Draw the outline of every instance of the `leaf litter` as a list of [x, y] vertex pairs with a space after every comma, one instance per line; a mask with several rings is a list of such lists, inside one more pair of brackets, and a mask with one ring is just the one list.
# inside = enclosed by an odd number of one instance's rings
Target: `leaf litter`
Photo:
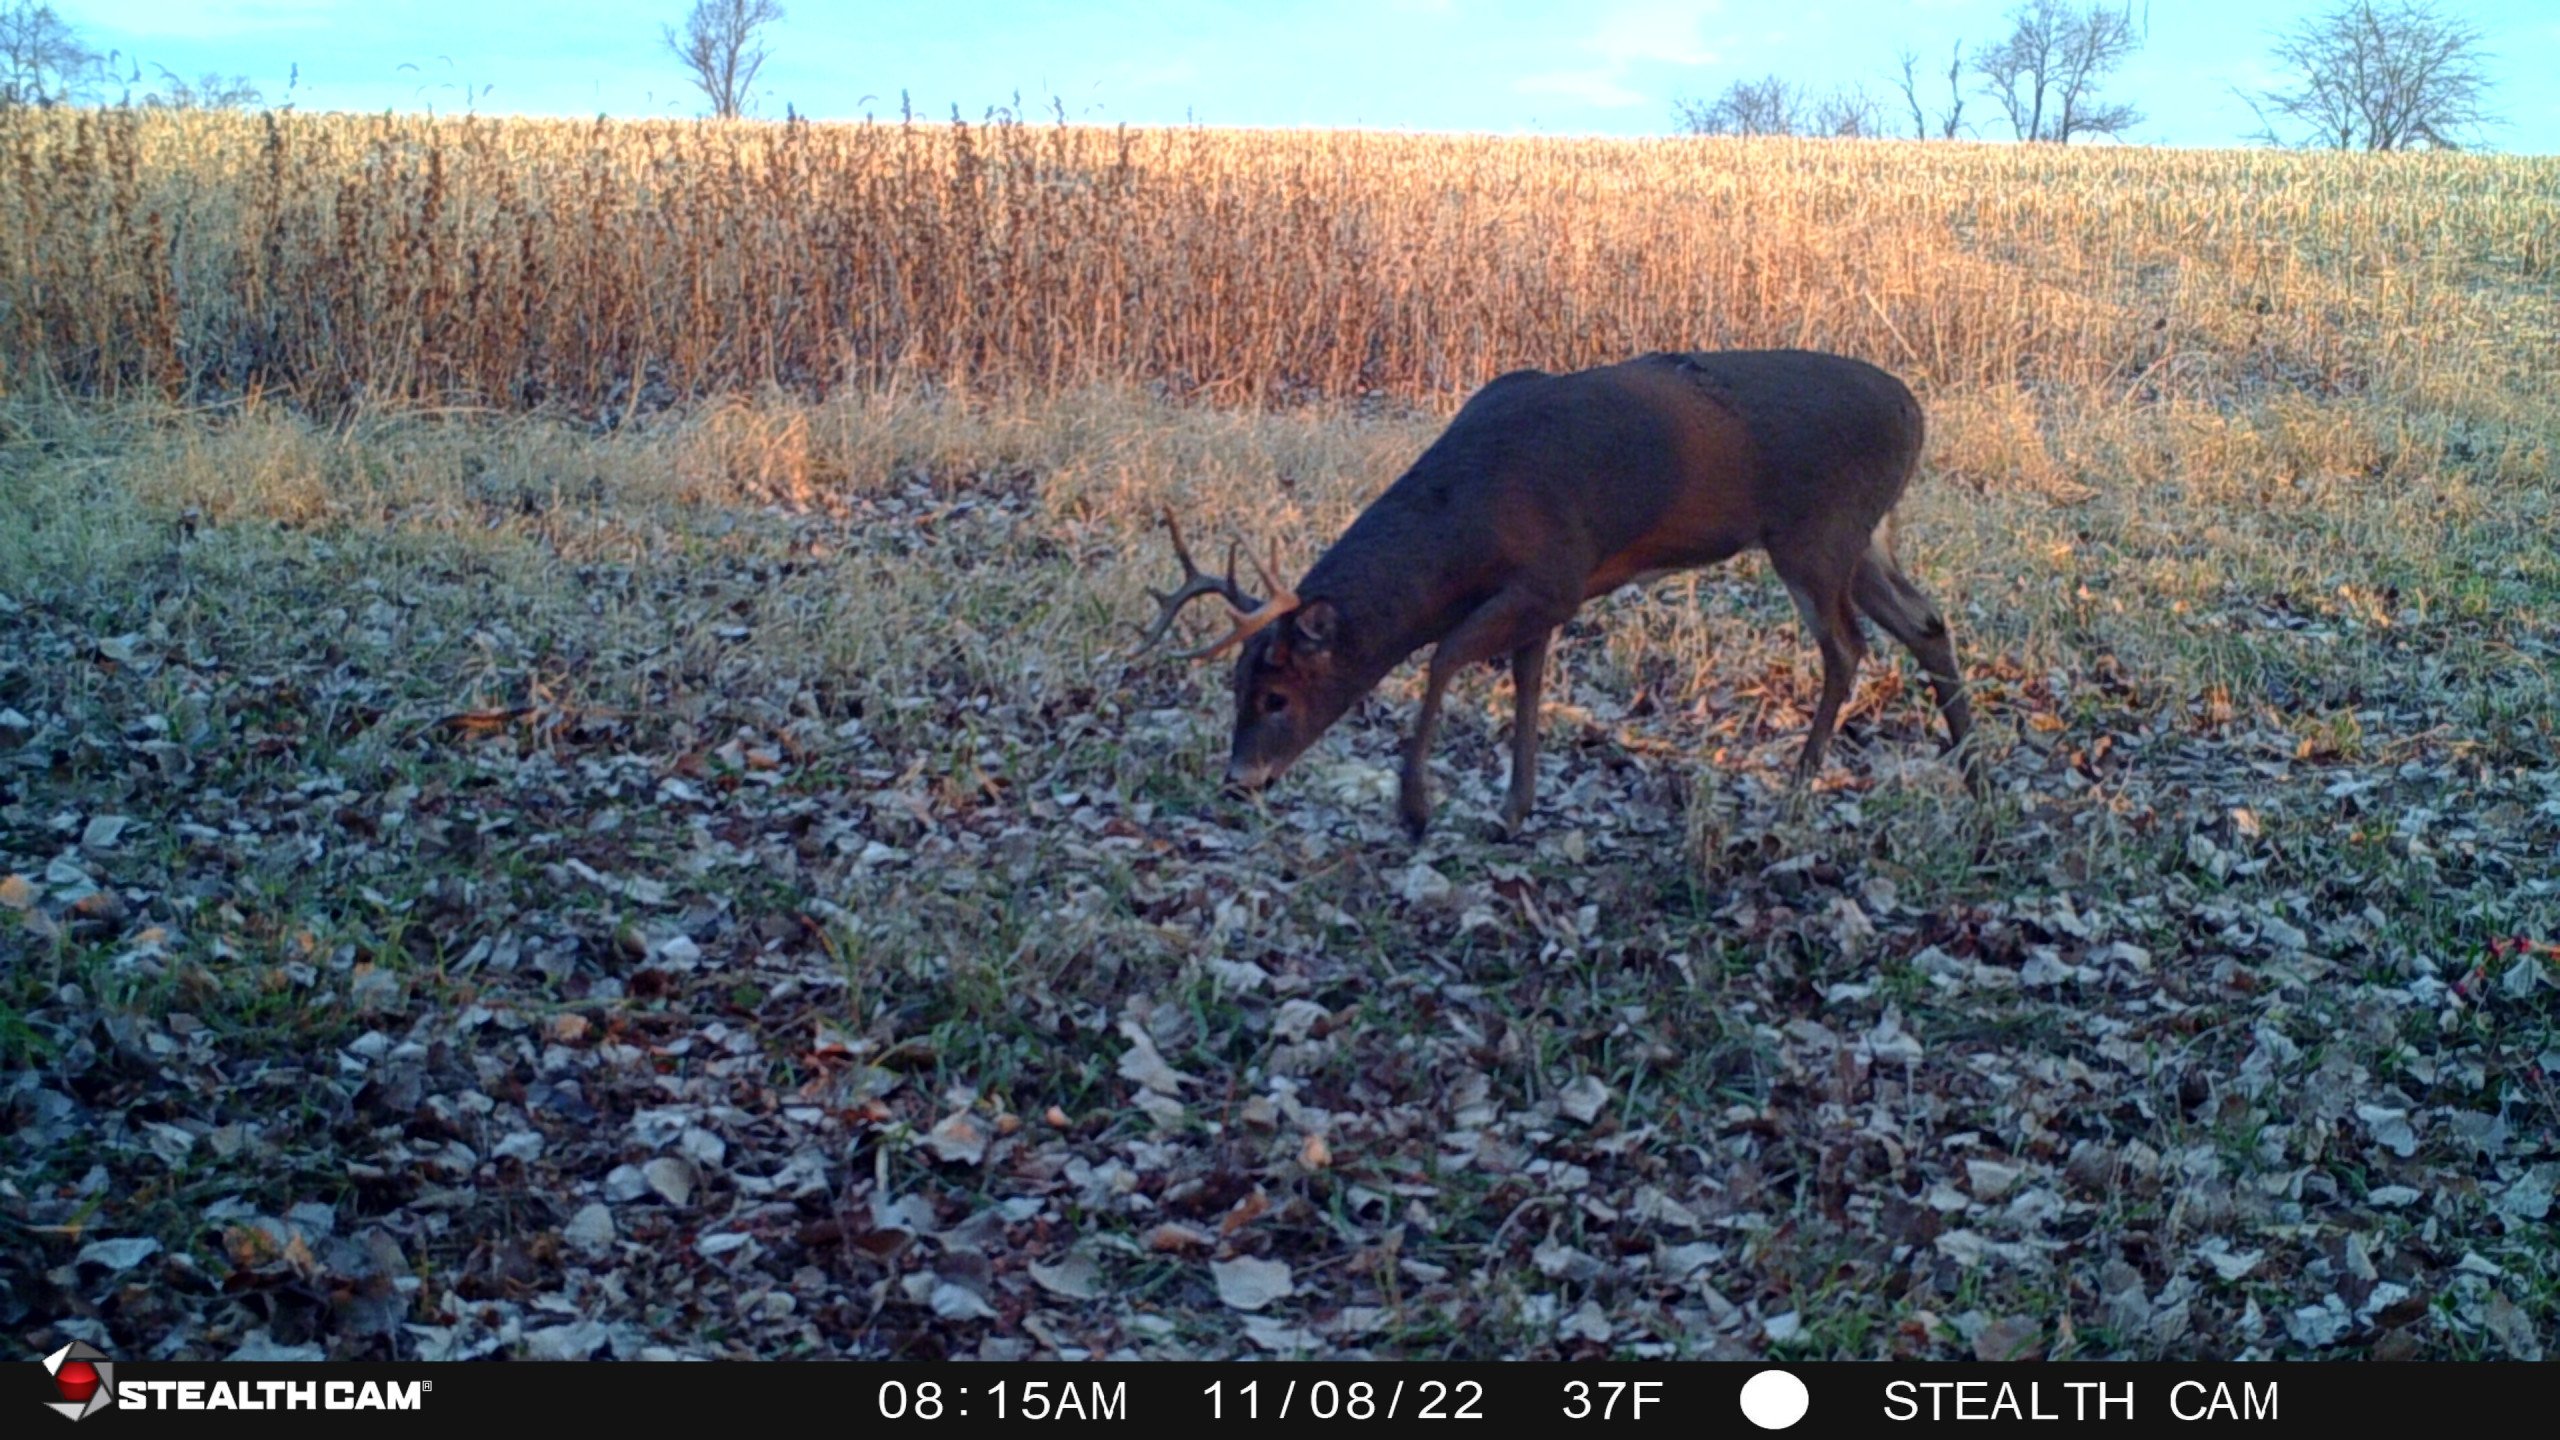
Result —
[[[1783, 783], [1808, 691], [1789, 634], [1679, 668], [1556, 685], [1538, 813], [1524, 842], [1498, 841], [1500, 688], [1466, 681], [1440, 756], [1441, 828], [1416, 851], [1393, 829], [1387, 769], [1410, 690], [1393, 681], [1258, 806], [1216, 797], [1220, 687], [1177, 667], [1089, 659], [1081, 637], [1118, 598], [1074, 578], [1079, 556], [1126, 542], [1002, 469], [856, 493], [845, 509], [585, 513], [629, 540], [619, 557], [549, 535], [513, 561], [452, 529], [210, 527], [139, 547], [121, 574], [47, 573], [0, 602], [0, 941], [9, 947], [0, 1209], [27, 1242], [0, 1261], [6, 1319], [151, 1358], [1330, 1355], [2538, 1355], [2554, 1321], [2553, 875], [2560, 783], [2547, 743], [2483, 722], [2476, 684], [2363, 696], [2342, 750], [2264, 701], [2135, 683], [2095, 644], [2031, 666], [1995, 628], [1970, 651], [1978, 705], [2009, 744], [1979, 815], [1954, 798], [1907, 675], [1871, 669], [1842, 759], [1809, 796]], [[968, 558], [964, 596], [868, 652], [830, 648], [883, 565]], [[1683, 624], [1655, 594], [1598, 605], [1568, 629], [1567, 661]], [[2321, 683], [2316, 641], [2242, 602], [2220, 618], [2307, 684]], [[2366, 638], [2463, 654], [2452, 618]], [[1780, 596], [1712, 589], [1709, 608], [1781, 614]]]

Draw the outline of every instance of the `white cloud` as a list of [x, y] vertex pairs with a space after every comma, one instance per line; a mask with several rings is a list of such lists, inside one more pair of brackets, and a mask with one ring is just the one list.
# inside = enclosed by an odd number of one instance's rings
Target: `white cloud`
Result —
[[1596, 53], [1616, 71], [1640, 61], [1691, 65], [1713, 64], [1719, 57], [1707, 43], [1704, 33], [1707, 19], [1721, 9], [1720, 0], [1624, 0], [1605, 9], [1596, 30], [1582, 43], [1582, 48]]
[[1625, 108], [1656, 103], [1656, 98], [1629, 83], [1637, 66], [1666, 64], [1693, 67], [1716, 63], [1721, 57], [1706, 35], [1707, 20], [1721, 10], [1721, 0], [1617, 0], [1601, 9], [1596, 25], [1574, 48], [1595, 58], [1596, 63], [1547, 71], [1523, 77], [1513, 87], [1519, 93], [1553, 95], [1598, 108]]
[[1621, 108], [1648, 103], [1649, 97], [1620, 83], [1617, 67], [1548, 72], [1525, 77], [1516, 82], [1514, 90], [1527, 94], [1551, 94], [1602, 108]]

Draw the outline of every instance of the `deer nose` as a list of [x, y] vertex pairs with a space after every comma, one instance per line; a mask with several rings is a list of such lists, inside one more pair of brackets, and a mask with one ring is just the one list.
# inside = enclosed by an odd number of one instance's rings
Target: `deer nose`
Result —
[[1231, 761], [1226, 771], [1225, 782], [1227, 789], [1237, 794], [1248, 794], [1261, 790], [1275, 778], [1275, 768], [1266, 762]]

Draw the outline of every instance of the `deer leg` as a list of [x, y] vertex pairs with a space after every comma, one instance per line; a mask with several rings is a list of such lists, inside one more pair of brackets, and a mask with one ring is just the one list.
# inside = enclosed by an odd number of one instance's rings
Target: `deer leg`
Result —
[[1858, 569], [1852, 592], [1856, 606], [1912, 653], [1929, 676], [1933, 694], [1949, 728], [1948, 752], [1962, 754], [1967, 782], [1979, 791], [1984, 783], [1974, 753], [1963, 748], [1971, 727], [1970, 708], [1946, 623], [1928, 597], [1902, 573], [1881, 544], [1871, 546]]
[[1425, 690], [1414, 730], [1404, 755], [1398, 810], [1409, 834], [1418, 841], [1428, 828], [1431, 806], [1427, 770], [1428, 756], [1436, 734], [1443, 695], [1450, 680], [1465, 667], [1522, 647], [1562, 622], [1547, 604], [1530, 592], [1506, 589], [1475, 609], [1435, 647], [1428, 667]]
[[1800, 786], [1810, 781], [1819, 771], [1840, 710], [1852, 690], [1856, 670], [1866, 648], [1851, 611], [1846, 584], [1827, 585], [1816, 591], [1800, 578], [1781, 574], [1805, 624], [1815, 637], [1823, 663], [1822, 690], [1796, 770], [1795, 781]]
[[1510, 786], [1504, 812], [1505, 827], [1513, 836], [1521, 832], [1534, 801], [1540, 729], [1540, 708], [1546, 663], [1553, 630], [1542, 630], [1531, 641], [1511, 651], [1511, 666], [1515, 689], [1515, 709]]

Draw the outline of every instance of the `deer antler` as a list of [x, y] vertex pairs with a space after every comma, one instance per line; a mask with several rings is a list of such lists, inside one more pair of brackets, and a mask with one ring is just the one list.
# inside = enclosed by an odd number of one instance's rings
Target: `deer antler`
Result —
[[1273, 592], [1269, 600], [1257, 600], [1242, 590], [1233, 573], [1237, 546], [1231, 544], [1224, 575], [1210, 575], [1199, 569], [1188, 551], [1174, 516], [1168, 510], [1164, 516], [1176, 555], [1184, 570], [1183, 584], [1169, 594], [1149, 589], [1148, 593], [1161, 609], [1157, 620], [1145, 630], [1136, 653], [1142, 653], [1160, 642], [1181, 610], [1193, 600], [1212, 594], [1224, 599], [1234, 614], [1234, 626], [1224, 637], [1204, 647], [1178, 653], [1176, 658], [1204, 661], [1241, 644], [1246, 638], [1298, 607], [1296, 595], [1278, 584], [1271, 567], [1258, 558], [1252, 561], [1264, 585]]

